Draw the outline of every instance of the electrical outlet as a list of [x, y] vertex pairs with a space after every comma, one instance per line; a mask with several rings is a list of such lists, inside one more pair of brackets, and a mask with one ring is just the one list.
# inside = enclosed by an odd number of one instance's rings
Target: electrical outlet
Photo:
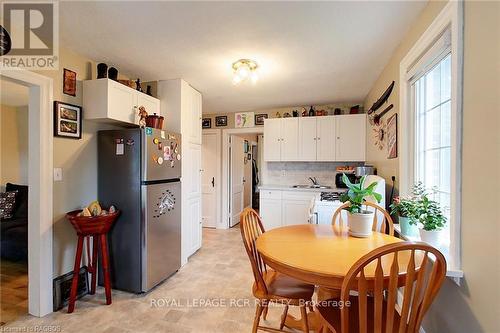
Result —
[[53, 173], [53, 178], [54, 182], [62, 181], [63, 179], [63, 172], [62, 168], [54, 168]]

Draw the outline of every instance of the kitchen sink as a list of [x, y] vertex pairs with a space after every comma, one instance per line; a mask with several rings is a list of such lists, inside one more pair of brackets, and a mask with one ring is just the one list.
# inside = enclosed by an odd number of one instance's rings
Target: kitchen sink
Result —
[[331, 189], [331, 186], [317, 185], [293, 185], [292, 188], [296, 188], [311, 189]]

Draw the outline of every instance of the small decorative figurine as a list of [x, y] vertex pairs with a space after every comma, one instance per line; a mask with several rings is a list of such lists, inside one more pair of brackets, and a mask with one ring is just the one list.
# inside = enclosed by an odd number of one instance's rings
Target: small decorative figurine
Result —
[[139, 109], [138, 115], [140, 118], [139, 122], [139, 126], [142, 128], [146, 127], [146, 119], [148, 115], [148, 114], [144, 106], [140, 106]]
[[141, 86], [141, 82], [139, 78], [136, 80], [136, 90], [141, 92], [143, 91]]

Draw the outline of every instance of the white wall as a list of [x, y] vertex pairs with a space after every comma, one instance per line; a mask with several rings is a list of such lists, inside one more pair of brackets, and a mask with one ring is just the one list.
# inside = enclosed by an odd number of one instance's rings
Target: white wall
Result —
[[1, 155], [0, 160], [0, 186], [4, 187], [7, 182], [24, 185], [28, 185], [28, 107], [13, 107], [4, 105], [0, 105], [0, 143], [1, 147], [0, 152]]

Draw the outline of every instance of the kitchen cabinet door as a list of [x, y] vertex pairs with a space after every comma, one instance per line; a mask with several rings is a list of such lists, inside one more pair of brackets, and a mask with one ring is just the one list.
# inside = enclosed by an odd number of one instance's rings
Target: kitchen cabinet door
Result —
[[188, 251], [188, 257], [194, 253], [201, 248], [202, 238], [202, 230], [201, 207], [201, 196], [188, 199], [187, 206], [189, 233], [188, 240], [189, 244]]
[[337, 137], [336, 144], [336, 160], [341, 162], [348, 161], [365, 161], [366, 131], [366, 114], [359, 114], [357, 115], [347, 115], [337, 116], [336, 121], [336, 133]]
[[188, 106], [191, 112], [191, 118], [190, 127], [191, 125], [189, 136], [189, 142], [195, 144], [202, 144], [202, 128], [201, 124], [202, 114], [202, 95], [198, 91], [191, 87], [190, 86], [189, 97], [189, 102]]
[[298, 161], [298, 118], [281, 118], [281, 161]]
[[[146, 110], [149, 115], [153, 115], [155, 113], [160, 116], [160, 102], [159, 100], [155, 98], [139, 92], [137, 94], [137, 107], [144, 106]], [[139, 119], [137, 114], [136, 116], [137, 120]]]
[[267, 231], [282, 226], [282, 220], [281, 199], [260, 199], [260, 214], [264, 228]]
[[299, 126], [298, 143], [299, 150], [298, 155], [298, 160], [303, 161], [315, 161], [317, 153], [317, 123], [319, 124], [321, 121], [315, 117], [303, 117], [305, 118], [300, 118], [298, 122]]
[[264, 161], [281, 161], [281, 119], [266, 119], [264, 123]]
[[311, 200], [283, 200], [282, 205], [283, 225], [287, 225], [308, 224], [309, 218], [309, 208], [311, 204]]
[[[107, 103], [108, 101], [107, 115], [103, 115], [102, 118], [108, 118], [127, 123], [138, 124], [139, 120], [138, 114], [137, 101], [138, 96], [137, 92], [126, 86], [116, 82], [109, 82], [108, 80], [108, 88]], [[106, 112], [106, 108], [101, 111]]]
[[316, 159], [318, 161], [336, 161], [335, 147], [336, 149], [336, 117], [332, 116], [325, 116], [317, 119], [317, 141], [316, 150], [317, 154]]

